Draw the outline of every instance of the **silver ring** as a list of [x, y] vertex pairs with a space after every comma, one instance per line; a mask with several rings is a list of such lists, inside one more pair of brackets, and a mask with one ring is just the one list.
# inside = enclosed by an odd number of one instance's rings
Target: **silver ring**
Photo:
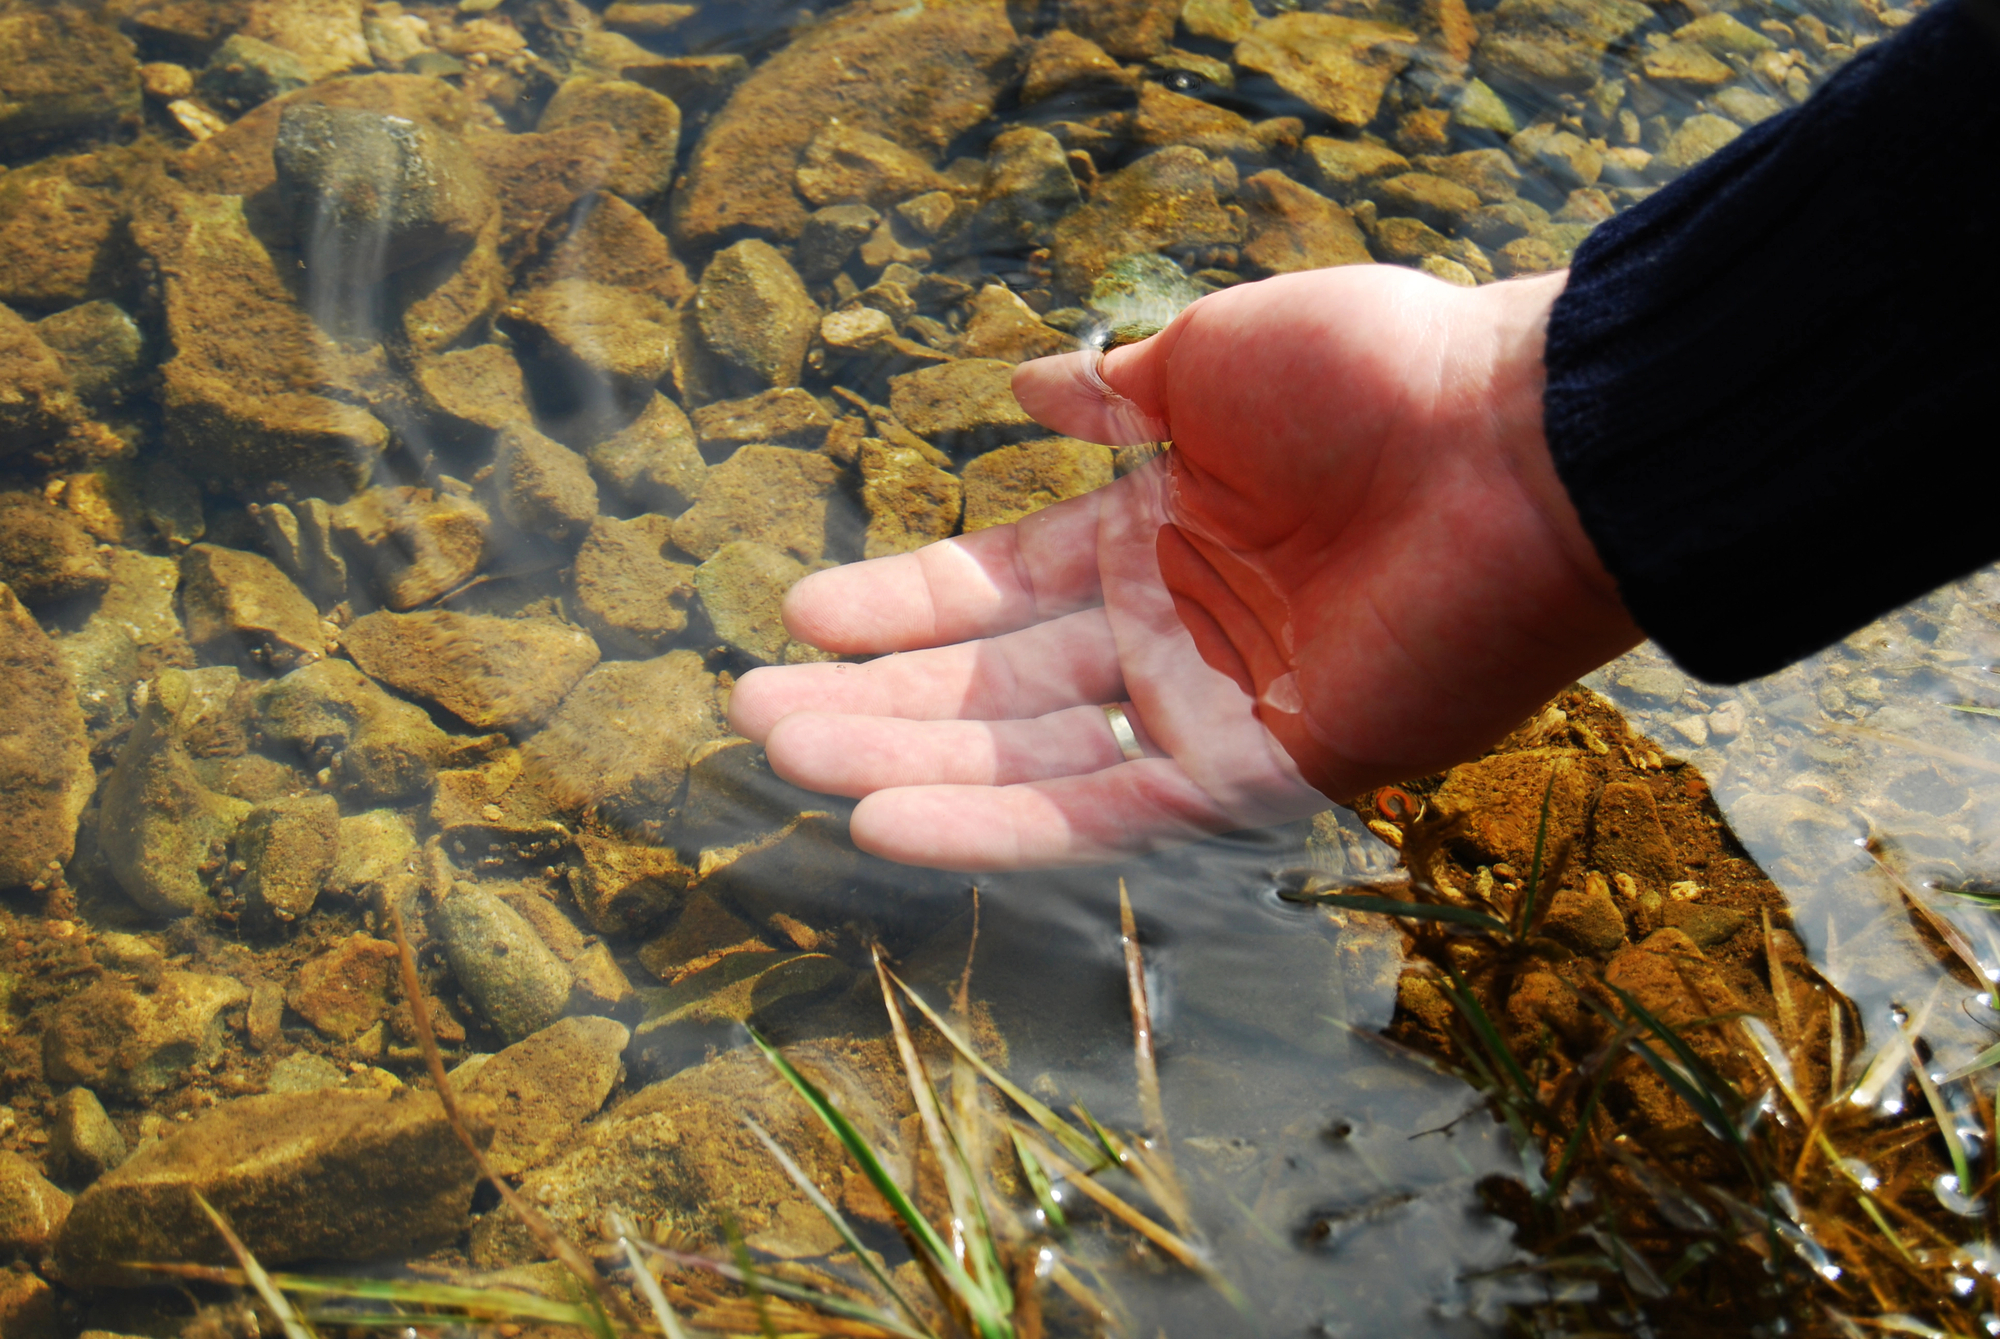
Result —
[[1140, 745], [1133, 727], [1122, 708], [1115, 704], [1104, 704], [1102, 709], [1120, 751], [1126, 761], [1142, 761], [1147, 755]]

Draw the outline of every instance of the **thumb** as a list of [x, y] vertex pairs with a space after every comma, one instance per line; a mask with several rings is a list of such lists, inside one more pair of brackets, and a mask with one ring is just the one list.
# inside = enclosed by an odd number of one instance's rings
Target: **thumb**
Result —
[[1110, 357], [1094, 347], [1025, 362], [1015, 369], [1011, 385], [1017, 401], [1030, 416], [1054, 431], [1083, 440], [1109, 445], [1129, 445], [1169, 440], [1171, 436], [1163, 395], [1156, 394], [1165, 362], [1166, 341], [1158, 336], [1115, 351]]

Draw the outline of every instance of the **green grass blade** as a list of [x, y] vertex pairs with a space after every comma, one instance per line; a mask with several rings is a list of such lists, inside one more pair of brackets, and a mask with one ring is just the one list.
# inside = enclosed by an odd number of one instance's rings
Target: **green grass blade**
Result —
[[872, 1306], [766, 1274], [747, 1276], [738, 1266], [706, 1257], [677, 1251], [644, 1241], [634, 1241], [635, 1245], [644, 1253], [656, 1255], [682, 1266], [704, 1269], [730, 1281], [832, 1314], [883, 1329], [902, 1339], [932, 1339], [928, 1332], [913, 1329]]
[[957, 1273], [969, 1290], [972, 1286], [951, 1250], [890, 1174], [864, 1136], [784, 1056], [755, 1029], [748, 1029], [753, 1043], [804, 1100], [842, 1145], [916, 1239], [940, 1273]]
[[[456, 1311], [471, 1319], [522, 1319], [581, 1326], [587, 1323], [585, 1310], [565, 1302], [507, 1288], [487, 1288], [412, 1280], [320, 1277], [279, 1273], [268, 1276], [282, 1292], [292, 1295], [351, 1298]], [[175, 1264], [135, 1264], [127, 1267], [239, 1287], [250, 1286], [248, 1275], [239, 1269]]]
[[1518, 935], [1524, 938], [1533, 930], [1544, 865], [1545, 847], [1554, 786], [1560, 770], [1559, 766], [1552, 766], [1541, 804], [1538, 827], [1529, 876], [1524, 892]]
[[237, 1235], [224, 1217], [198, 1192], [190, 1192], [197, 1204], [223, 1238], [228, 1248], [237, 1259], [244, 1274], [284, 1330], [287, 1339], [318, 1339], [316, 1332], [296, 1314], [290, 1303]]
[[594, 1289], [572, 1274], [565, 1274], [564, 1280], [583, 1314], [583, 1327], [597, 1339], [618, 1339], [617, 1331]]
[[1981, 1052], [1966, 1064], [1945, 1074], [1938, 1082], [1943, 1083], [1954, 1082], [1991, 1067], [2000, 1064], [2000, 1043]]
[[739, 1280], [753, 1306], [763, 1339], [779, 1339], [769, 1315], [765, 1289], [749, 1253], [748, 1247], [732, 1217], [725, 1214], [721, 1220], [727, 1244], [735, 1260]]
[[1964, 713], [1994, 717], [2000, 717], [2000, 709], [1966, 704], [1949, 704], [1952, 710]]
[[1938, 1087], [1918, 1055], [1909, 1033], [1904, 1032], [1903, 1037], [1913, 1071], [1932, 1111], [1935, 1123], [1944, 1139], [1950, 1157], [1960, 1193], [1971, 1199], [1979, 1187], [1971, 1173], [1964, 1144], [1956, 1129], [1956, 1125]]
[[867, 1250], [847, 1220], [790, 1156], [759, 1123], [745, 1116], [744, 1123], [760, 1140], [792, 1181], [809, 1199], [834, 1228], [856, 1258], [896, 1305], [906, 1314], [919, 1330], [928, 1335], [931, 1331], [921, 1314], [906, 1300], [873, 1254]]
[[1728, 1138], [1740, 1147], [1744, 1142], [1736, 1127], [1742, 1101], [1735, 1088], [1720, 1076], [1690, 1048], [1682, 1036], [1643, 1007], [1630, 992], [1611, 984], [1610, 988], [1634, 1019], [1666, 1045], [1680, 1064], [1663, 1066], [1660, 1057], [1635, 1037], [1631, 1046], [1706, 1119], [1728, 1131]]
[[1407, 902], [1385, 897], [1356, 893], [1341, 892], [1314, 895], [1308, 900], [1319, 905], [1387, 915], [1406, 919], [1467, 926], [1481, 931], [1502, 935], [1510, 934], [1510, 927], [1497, 917], [1474, 908], [1447, 904]]
[[1466, 1021], [1471, 1026], [1496, 1067], [1523, 1098], [1531, 1102], [1535, 1100], [1535, 1086], [1522, 1069], [1495, 1024], [1462, 977], [1455, 969], [1447, 968], [1445, 991]]
[[1065, 1236], [1068, 1231], [1067, 1219], [1055, 1195], [1047, 1173], [1040, 1161], [1016, 1132], [1010, 1129], [1009, 1133], [1019, 1164], [1046, 1221], [1057, 1236]]
[[1543, 1202], [1552, 1202], [1566, 1183], [1570, 1169], [1590, 1128], [1590, 1124], [1611, 1068], [1607, 1062], [1600, 1067], [1592, 1082], [1575, 1128], [1567, 1140], [1542, 1196]]
[[953, 1048], [955, 1052], [976, 1068], [980, 1074], [1020, 1107], [1039, 1126], [1053, 1137], [1071, 1157], [1093, 1170], [1104, 1165], [1102, 1152], [1049, 1108], [1003, 1075], [981, 1057], [910, 987], [885, 968], [885, 972], [910, 1002]]

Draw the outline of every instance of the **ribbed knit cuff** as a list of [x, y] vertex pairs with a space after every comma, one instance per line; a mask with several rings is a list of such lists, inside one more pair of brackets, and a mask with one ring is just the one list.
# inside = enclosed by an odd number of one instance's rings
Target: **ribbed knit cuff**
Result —
[[1892, 608], [2000, 556], [2000, 437], [1995, 417], [2000, 361], [2000, 53], [1954, 0], [1944, 0], [1897, 35], [1860, 53], [1804, 106], [1757, 125], [1666, 188], [1595, 230], [1580, 248], [1548, 328], [1545, 427], [1556, 467], [1633, 618], [1687, 670], [1700, 678], [1729, 683], [1771, 672], [1853, 631]]

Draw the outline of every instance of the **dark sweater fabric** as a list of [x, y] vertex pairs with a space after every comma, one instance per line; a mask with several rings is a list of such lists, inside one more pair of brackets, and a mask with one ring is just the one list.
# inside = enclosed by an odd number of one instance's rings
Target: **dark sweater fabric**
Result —
[[1545, 428], [1557, 469], [1634, 619], [1690, 674], [1729, 683], [1774, 671], [1945, 582], [2000, 557], [2000, 404], [2000, 48], [1960, 0], [1944, 0], [1894, 36], [1858, 54], [1804, 105], [1757, 125], [1661, 191], [1596, 229], [1579, 249], [1548, 330]]

